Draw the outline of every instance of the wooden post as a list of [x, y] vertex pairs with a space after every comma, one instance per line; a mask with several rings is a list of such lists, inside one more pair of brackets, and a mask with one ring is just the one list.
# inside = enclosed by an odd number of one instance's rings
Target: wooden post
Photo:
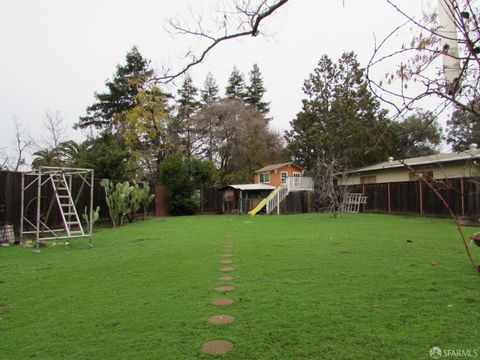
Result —
[[388, 182], [387, 185], [387, 194], [388, 210], [389, 215], [391, 212], [391, 195], [390, 182]]
[[[362, 184], [362, 193], [364, 196], [366, 192], [366, 188], [365, 184]], [[363, 203], [362, 208], [363, 206], [363, 212], [365, 212], [366, 203]]]
[[460, 178], [460, 182], [461, 192], [460, 190], [461, 196], [461, 216], [464, 217], [465, 215], [465, 208], [464, 191], [464, 179], [462, 178]]
[[242, 190], [240, 190], [239, 197], [239, 213], [242, 214]]
[[420, 180], [418, 180], [419, 186], [419, 199], [420, 215], [423, 216], [423, 192], [422, 181]]

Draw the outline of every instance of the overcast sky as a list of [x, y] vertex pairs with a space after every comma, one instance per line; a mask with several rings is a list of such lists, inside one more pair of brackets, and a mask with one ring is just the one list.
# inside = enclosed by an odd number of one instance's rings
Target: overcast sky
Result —
[[[165, 29], [168, 19], [178, 15], [188, 18], [189, 11], [197, 14], [203, 9], [204, 17], [208, 18], [217, 1], [177, 0], [173, 1], [145, 0], [128, 1], [124, 0], [17, 0], [1, 2], [0, 19], [0, 147], [11, 147], [14, 134], [13, 119], [17, 118], [33, 137], [39, 137], [47, 110], [61, 112], [70, 127], [94, 100], [94, 91], [103, 92], [105, 81], [113, 76], [116, 65], [124, 62], [126, 52], [135, 44], [157, 69], [166, 64], [175, 67], [181, 62], [181, 56], [189, 46], [195, 46], [195, 39], [184, 37], [172, 38]], [[197, 86], [201, 87], [207, 73], [211, 71], [223, 92], [228, 77], [235, 64], [247, 76], [254, 62], [258, 64], [263, 75], [267, 101], [271, 102], [272, 126], [279, 130], [287, 129], [290, 122], [301, 109], [302, 85], [324, 53], [335, 59], [344, 51], [355, 50], [362, 65], [366, 65], [372, 53], [374, 33], [379, 40], [405, 20], [384, 0], [291, 0], [272, 17], [267, 19], [262, 27], [269, 35], [226, 43], [210, 53], [206, 61], [190, 72]], [[418, 16], [428, 1], [397, 0], [397, 4], [411, 14]], [[80, 135], [71, 129], [71, 138], [81, 139]], [[379, 76], [388, 69], [379, 69]]]

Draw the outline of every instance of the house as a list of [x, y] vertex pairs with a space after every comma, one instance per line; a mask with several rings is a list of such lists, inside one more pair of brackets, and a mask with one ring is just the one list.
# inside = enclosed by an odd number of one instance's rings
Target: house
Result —
[[443, 153], [427, 156], [396, 160], [390, 157], [387, 161], [355, 169], [348, 172], [344, 185], [352, 185], [417, 181], [419, 176], [427, 176], [431, 179], [443, 179], [466, 178], [480, 176], [480, 151], [474, 143], [467, 150], [459, 152]]
[[368, 202], [362, 206], [362, 211], [402, 214], [414, 214], [434, 216], [447, 216], [453, 213], [458, 217], [480, 219], [480, 181], [480, 152], [473, 143], [468, 150], [397, 160], [390, 157], [387, 161], [355, 169], [347, 172], [346, 177], [341, 183], [348, 186], [351, 193], [361, 194], [368, 198]]
[[[289, 178], [295, 178], [300, 179], [304, 174], [304, 169], [301, 167], [291, 162], [275, 164], [268, 165], [256, 171], [254, 175], [254, 184], [266, 184], [274, 186], [287, 185]], [[300, 182], [297, 179], [296, 183]]]
[[[282, 202], [290, 194], [294, 192], [299, 194], [298, 198], [308, 192], [310, 198], [313, 191], [313, 182], [312, 178], [303, 176], [304, 172], [303, 168], [293, 163], [289, 162], [288, 163], [270, 164], [254, 172], [254, 184], [242, 184], [226, 185], [218, 189], [224, 192], [222, 210], [224, 212], [229, 212], [248, 213], [252, 215], [262, 212], [269, 214], [275, 210], [280, 214], [280, 206]], [[302, 204], [309, 203], [306, 205], [300, 205], [296, 207], [295, 212], [298, 207], [307, 208], [311, 208], [311, 200], [307, 201], [302, 200]]]

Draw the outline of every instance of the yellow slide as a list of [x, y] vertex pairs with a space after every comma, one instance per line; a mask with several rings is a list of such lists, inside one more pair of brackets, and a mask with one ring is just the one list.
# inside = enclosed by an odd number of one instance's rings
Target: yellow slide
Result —
[[265, 206], [267, 201], [265, 197], [264, 199], [260, 201], [260, 202], [255, 208], [248, 212], [248, 214], [253, 216], [254, 215], [259, 211]]
[[280, 188], [281, 187], [278, 187], [272, 191], [268, 196], [261, 201], [260, 202], [255, 208], [248, 212], [249, 215], [255, 215], [266, 205], [267, 201], [271, 200], [278, 192]]

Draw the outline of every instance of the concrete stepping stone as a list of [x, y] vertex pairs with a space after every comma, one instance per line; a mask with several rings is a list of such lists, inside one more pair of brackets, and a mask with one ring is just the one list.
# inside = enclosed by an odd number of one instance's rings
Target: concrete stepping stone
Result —
[[209, 354], [223, 354], [229, 352], [233, 350], [233, 345], [230, 341], [226, 340], [212, 340], [205, 342], [202, 346], [202, 352]]
[[212, 301], [212, 304], [220, 306], [225, 306], [233, 304], [234, 301], [232, 299], [228, 298], [217, 298]]
[[234, 262], [231, 260], [222, 260], [221, 263], [224, 264], [230, 264]]
[[208, 322], [213, 323], [211, 324], [219, 325], [226, 324], [230, 323], [234, 321], [234, 317], [229, 315], [213, 315], [208, 318]]
[[225, 258], [227, 257], [231, 257], [234, 256], [230, 253], [225, 253], [225, 254], [221, 256]]
[[224, 267], [220, 269], [222, 272], [230, 272], [234, 271], [234, 268], [230, 267]]
[[214, 289], [221, 292], [228, 292], [233, 290], [234, 288], [233, 286], [229, 285], [221, 285], [223, 286], [219, 286]]
[[233, 277], [228, 275], [224, 275], [224, 276], [219, 277], [219, 280], [226, 281], [230, 281], [234, 279]]

